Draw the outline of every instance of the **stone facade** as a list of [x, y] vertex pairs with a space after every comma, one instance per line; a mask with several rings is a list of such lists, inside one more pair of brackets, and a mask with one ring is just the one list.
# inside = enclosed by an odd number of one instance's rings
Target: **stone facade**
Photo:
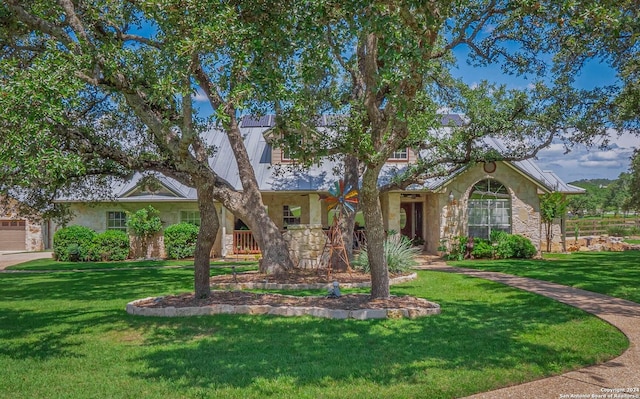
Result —
[[[528, 237], [539, 250], [546, 250], [546, 239], [540, 216], [540, 195], [544, 194], [541, 184], [523, 173], [511, 164], [497, 161], [496, 169], [490, 173], [486, 172], [481, 163], [468, 168], [444, 184], [436, 191], [396, 191], [383, 193], [380, 198], [384, 219], [384, 228], [388, 231], [401, 231], [402, 205], [411, 202], [413, 209], [419, 210], [420, 220], [415, 228], [424, 240], [424, 252], [435, 254], [443, 241], [451, 242], [454, 237], [468, 235], [468, 199], [475, 184], [485, 179], [492, 179], [504, 185], [509, 193], [511, 210], [511, 232]], [[332, 223], [325, 204], [317, 192], [269, 192], [262, 195], [269, 215], [280, 229], [287, 230], [287, 235], [295, 257], [303, 264], [312, 264], [309, 260], [318, 258], [324, 244], [323, 228], [327, 229]], [[194, 200], [166, 199], [162, 201], [122, 201], [92, 205], [77, 203], [71, 205], [77, 217], [70, 223], [84, 225], [100, 232], [106, 229], [107, 211], [134, 211], [150, 205], [159, 210], [164, 226], [180, 222], [181, 211], [198, 211], [197, 204]], [[230, 212], [220, 205], [219, 210], [220, 227], [212, 256], [234, 257], [234, 230], [238, 219]], [[565, 243], [560, 221], [553, 225], [553, 251], [565, 250]], [[284, 209], [295, 209], [299, 224], [287, 224]], [[453, 202], [448, 198], [453, 195]]]
[[293, 258], [297, 263], [298, 267], [305, 268], [317, 268], [321, 255], [326, 242], [326, 236], [321, 224], [305, 225], [289, 226], [284, 233], [284, 237], [287, 243]]
[[[506, 187], [510, 195], [511, 213], [511, 233], [521, 235], [530, 239], [536, 248], [540, 250], [546, 249], [546, 235], [541, 224], [540, 211], [540, 197], [543, 193], [536, 182], [524, 175], [509, 164], [504, 162], [497, 162], [497, 166], [494, 172], [486, 173], [480, 164], [469, 168], [452, 180], [438, 193], [431, 200], [435, 206], [429, 208], [427, 220], [438, 220], [439, 226], [427, 226], [427, 231], [436, 227], [439, 235], [427, 234], [425, 247], [427, 251], [433, 253], [433, 248], [437, 248], [443, 240], [450, 242], [455, 236], [468, 236], [468, 228], [467, 224], [468, 216], [468, 199], [475, 184], [486, 179], [493, 179]], [[564, 240], [560, 220], [553, 224], [553, 241], [556, 248], [561, 247]], [[453, 201], [448, 198], [452, 193]]]

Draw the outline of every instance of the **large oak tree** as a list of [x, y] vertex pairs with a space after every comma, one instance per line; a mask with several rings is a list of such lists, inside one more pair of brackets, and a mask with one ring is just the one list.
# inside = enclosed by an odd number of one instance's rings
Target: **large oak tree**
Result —
[[[368, 253], [372, 277], [372, 298], [389, 296], [389, 278], [383, 247], [385, 235], [380, 197], [382, 191], [405, 188], [412, 184], [423, 184], [430, 178], [447, 175], [469, 163], [498, 160], [515, 160], [533, 157], [559, 133], [575, 131], [592, 107], [585, 101], [590, 99], [572, 88], [567, 74], [544, 62], [532, 44], [544, 42], [536, 21], [527, 18], [537, 10], [528, 2], [477, 1], [463, 2], [437, 1], [369, 1], [331, 2], [317, 1], [315, 13], [322, 28], [306, 38], [313, 42], [315, 64], [325, 66], [325, 74], [320, 82], [302, 81], [287, 93], [291, 99], [278, 105], [282, 135], [288, 143], [305, 142], [305, 150], [297, 155], [310, 162], [317, 157], [337, 152], [357, 158], [362, 171], [360, 193], [367, 231]], [[488, 82], [469, 87], [451, 76], [455, 66], [453, 50], [467, 49], [470, 61], [478, 64], [499, 63], [507, 72], [529, 76], [534, 79], [530, 88], [510, 89]], [[385, 164], [395, 151], [408, 147], [419, 150], [419, 161], [404, 170], [388, 171]], [[333, 135], [318, 135], [313, 128], [313, 116], [327, 112], [335, 113]], [[442, 108], [463, 115], [463, 124], [442, 126]], [[495, 139], [495, 145], [488, 145], [487, 137]], [[315, 151], [308, 151], [314, 141], [316, 145]]]
[[[153, 1], [130, 2], [114, 1], [77, 2], [69, 0], [25, 2], [10, 0], [0, 6], [1, 85], [0, 111], [2, 158], [0, 182], [4, 193], [18, 197], [33, 209], [47, 207], [51, 199], [62, 194], [77, 195], [81, 187], [84, 194], [99, 187], [107, 188], [110, 176], [123, 177], [132, 171], [155, 171], [196, 189], [202, 221], [196, 249], [195, 292], [198, 297], [209, 296], [209, 256], [219, 224], [214, 202], [218, 201], [248, 224], [262, 250], [262, 272], [285, 271], [293, 266], [284, 240], [275, 223], [268, 217], [239, 127], [239, 116], [244, 113], [259, 113], [266, 101], [278, 93], [295, 47], [293, 26], [288, 16], [295, 2], [223, 2]], [[216, 147], [205, 139], [206, 125], [193, 106], [192, 96], [198, 88], [205, 93], [218, 128], [223, 130], [233, 150], [240, 174], [242, 188], [238, 191], [213, 171], [208, 159]]]

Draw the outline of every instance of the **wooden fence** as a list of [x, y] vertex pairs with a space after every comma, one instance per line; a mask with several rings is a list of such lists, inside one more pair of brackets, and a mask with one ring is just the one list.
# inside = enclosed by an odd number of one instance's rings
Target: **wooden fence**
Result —
[[577, 227], [578, 231], [578, 236], [592, 236], [609, 234], [610, 231], [619, 231], [624, 230], [638, 236], [638, 231], [640, 231], [640, 219], [620, 218], [612, 218], [590, 219], [574, 218], [576, 219], [567, 219], [566, 224], [566, 234], [568, 238], [574, 235]]

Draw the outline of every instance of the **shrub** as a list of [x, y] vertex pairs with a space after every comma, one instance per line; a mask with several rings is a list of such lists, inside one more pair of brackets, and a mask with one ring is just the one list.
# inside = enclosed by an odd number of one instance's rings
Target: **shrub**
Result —
[[93, 239], [96, 234], [93, 230], [83, 226], [73, 225], [58, 230], [54, 233], [53, 240], [53, 246], [54, 258], [59, 261], [87, 261], [90, 247], [91, 248]]
[[143, 208], [131, 213], [127, 212], [127, 221], [126, 223], [129, 233], [133, 235], [135, 238], [132, 248], [134, 258], [150, 256], [149, 254], [150, 240], [154, 235], [162, 230], [162, 222], [159, 216], [159, 211], [152, 206], [150, 204], [147, 208]]
[[466, 252], [466, 245], [468, 241], [468, 237], [464, 236], [458, 236], [453, 238], [451, 250], [447, 256], [447, 260], [456, 260], [460, 261], [463, 260]]
[[509, 234], [505, 232], [500, 230], [492, 230], [490, 234], [490, 241], [492, 244], [496, 244], [504, 238], [504, 237]]
[[609, 226], [607, 230], [607, 234], [611, 236], [620, 237], [624, 237], [630, 235], [630, 231], [624, 226]]
[[537, 251], [535, 247], [528, 238], [519, 235], [505, 234], [500, 239], [497, 244], [496, 251], [496, 256], [503, 259], [512, 258], [531, 258], [535, 255]]
[[117, 230], [108, 230], [104, 232], [96, 235], [93, 239], [92, 245], [89, 251], [89, 259], [96, 261], [118, 261], [127, 259], [130, 249], [130, 244], [128, 235], [125, 232]]
[[[394, 273], [399, 273], [404, 272], [410, 268], [418, 264], [414, 257], [421, 252], [420, 248], [414, 247], [411, 240], [396, 233], [388, 236], [384, 243], [384, 252], [387, 262], [389, 272]], [[353, 261], [354, 266], [369, 274], [370, 268], [368, 260], [368, 254], [366, 245]]]
[[474, 247], [471, 255], [475, 258], [492, 258], [494, 255], [494, 249], [490, 242], [482, 239], [476, 238], [474, 241]]
[[169, 226], [164, 231], [164, 237], [165, 251], [168, 258], [173, 259], [180, 259], [194, 256], [199, 227], [190, 223], [181, 223]]

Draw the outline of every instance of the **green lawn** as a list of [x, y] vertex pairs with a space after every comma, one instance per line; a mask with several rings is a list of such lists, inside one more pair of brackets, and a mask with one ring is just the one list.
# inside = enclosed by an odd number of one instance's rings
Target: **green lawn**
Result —
[[547, 254], [543, 260], [479, 260], [455, 262], [448, 262], [450, 265], [502, 272], [515, 275], [534, 278], [558, 283], [621, 298], [640, 303], [640, 251], [627, 251], [623, 252], [578, 252], [567, 254]]
[[[414, 320], [336, 320], [238, 315], [183, 318], [149, 318], [129, 316], [124, 310], [126, 303], [137, 298], [190, 291], [194, 272], [190, 269], [146, 267], [76, 273], [0, 273], [0, 398], [374, 398], [447, 398], [458, 397], [556, 374], [614, 357], [627, 347], [628, 341], [618, 330], [579, 310], [495, 283], [454, 274], [420, 271], [418, 280], [392, 287], [393, 294], [421, 296], [442, 304], [443, 314]], [[225, 272], [229, 269], [214, 268], [211, 274]]]
[[[188, 267], [193, 268], [193, 260], [142, 260], [138, 261], [130, 260], [119, 262], [57, 262], [50, 259], [38, 259], [7, 267], [7, 270], [25, 270], [32, 271], [53, 270], [62, 271], [85, 270], [112, 269], [153, 268], [164, 267]], [[212, 261], [212, 267], [224, 267], [232, 264], [244, 267], [257, 267], [257, 261], [234, 261], [233, 263], [226, 261]]]

